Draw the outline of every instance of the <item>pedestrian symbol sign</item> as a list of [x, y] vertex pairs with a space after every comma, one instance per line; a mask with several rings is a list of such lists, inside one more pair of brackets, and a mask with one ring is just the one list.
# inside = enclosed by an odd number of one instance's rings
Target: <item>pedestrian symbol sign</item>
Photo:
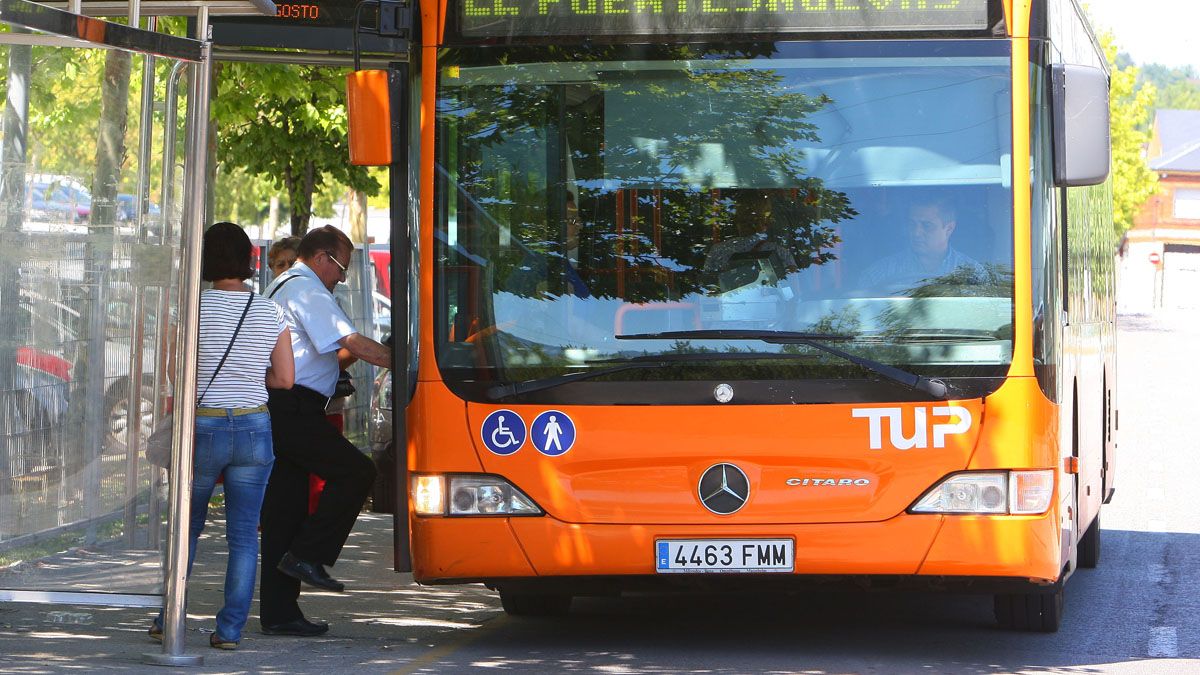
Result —
[[499, 455], [509, 455], [515, 453], [525, 443], [527, 432], [523, 419], [516, 413], [507, 409], [501, 409], [493, 412], [486, 417], [481, 428], [481, 437], [486, 448], [493, 453]]
[[530, 426], [531, 441], [538, 451], [549, 456], [559, 456], [570, 450], [576, 439], [576, 431], [572, 419], [563, 412], [555, 410], [548, 410], [538, 415]]

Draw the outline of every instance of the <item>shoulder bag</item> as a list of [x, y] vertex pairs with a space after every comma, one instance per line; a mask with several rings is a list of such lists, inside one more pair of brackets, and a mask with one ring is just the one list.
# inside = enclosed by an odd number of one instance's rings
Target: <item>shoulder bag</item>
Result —
[[[146, 444], [146, 457], [148, 462], [154, 466], [169, 470], [171, 461], [171, 450], [173, 435], [173, 414], [167, 414], [162, 418], [148, 438]], [[251, 306], [255, 294], [251, 291], [248, 300], [228, 345], [214, 372], [204, 390], [197, 399], [197, 405], [201, 402], [214, 381], [229, 354]]]

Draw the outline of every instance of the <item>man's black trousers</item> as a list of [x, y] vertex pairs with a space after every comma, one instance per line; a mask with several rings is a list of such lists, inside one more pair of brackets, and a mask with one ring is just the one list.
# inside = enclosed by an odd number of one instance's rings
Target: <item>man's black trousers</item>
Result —
[[[262, 568], [260, 594], [260, 617], [264, 626], [285, 623], [302, 617], [297, 601], [301, 582], [277, 571], [277, 564], [288, 550], [300, 560], [329, 566], [336, 562], [375, 479], [376, 471], [373, 462], [348, 441], [325, 417], [326, 397], [301, 385], [288, 390], [269, 389], [268, 407], [271, 415], [275, 462], [267, 487], [261, 515]], [[309, 473], [317, 475], [326, 482], [314, 514], [308, 515]]]

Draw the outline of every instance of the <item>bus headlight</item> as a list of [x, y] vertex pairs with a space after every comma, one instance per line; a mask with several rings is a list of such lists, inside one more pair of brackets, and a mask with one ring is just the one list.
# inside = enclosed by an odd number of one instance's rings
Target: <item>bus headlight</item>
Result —
[[1026, 515], [1043, 513], [1049, 508], [1054, 486], [1054, 470], [964, 472], [947, 477], [926, 493], [909, 509], [909, 513], [989, 514], [1007, 514]]
[[503, 516], [542, 515], [543, 511], [530, 498], [504, 478], [491, 475], [452, 475], [417, 475], [413, 480], [413, 497], [414, 509], [418, 515], [431, 516], [443, 515], [458, 516]]

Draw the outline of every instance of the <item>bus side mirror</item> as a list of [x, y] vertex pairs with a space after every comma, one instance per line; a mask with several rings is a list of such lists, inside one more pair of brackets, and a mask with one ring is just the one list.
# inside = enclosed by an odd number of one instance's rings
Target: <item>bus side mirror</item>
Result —
[[1109, 174], [1111, 156], [1109, 90], [1108, 75], [1101, 69], [1087, 66], [1058, 64], [1051, 67], [1054, 141], [1054, 182], [1056, 187], [1071, 187], [1095, 185], [1105, 182]]
[[347, 74], [347, 105], [350, 161], [352, 165], [363, 166], [391, 165], [392, 161], [390, 94], [387, 70], [356, 70]]

